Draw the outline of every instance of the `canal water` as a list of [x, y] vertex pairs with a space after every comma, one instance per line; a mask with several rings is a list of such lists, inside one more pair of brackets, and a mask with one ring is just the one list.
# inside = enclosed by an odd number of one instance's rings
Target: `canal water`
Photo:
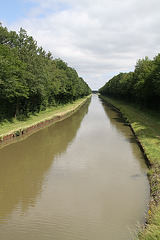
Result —
[[90, 103], [86, 104], [72, 116], [62, 121], [58, 122], [35, 133], [23, 140], [9, 145], [0, 149], [0, 239], [5, 240], [126, 240], [133, 239], [141, 226], [145, 221], [148, 209], [149, 195], [149, 185], [147, 177], [147, 167], [141, 152], [137, 145], [130, 129], [123, 121], [115, 110], [97, 97], [97, 95], [93, 95]]

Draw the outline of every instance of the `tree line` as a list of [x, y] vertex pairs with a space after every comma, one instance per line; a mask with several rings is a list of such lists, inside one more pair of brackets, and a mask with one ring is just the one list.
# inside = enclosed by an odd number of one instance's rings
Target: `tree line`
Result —
[[26, 118], [30, 114], [34, 114], [51, 106], [56, 106], [74, 101], [77, 99], [90, 94], [91, 90], [87, 83], [79, 76], [74, 68], [69, 67], [67, 63], [60, 59], [53, 59], [51, 52], [46, 52], [42, 47], [38, 47], [36, 42], [32, 36], [28, 36], [27, 31], [21, 28], [19, 32], [10, 31], [0, 23], [0, 121], [1, 121], [7, 118], [19, 117], [25, 116]]
[[154, 60], [150, 60], [147, 56], [143, 59], [139, 59], [136, 64], [133, 72], [125, 73], [120, 73], [108, 81], [103, 87], [99, 89], [99, 91], [102, 95], [106, 95], [112, 97], [124, 100], [138, 104], [143, 108], [149, 108], [160, 111], [160, 54], [159, 54], [152, 59]]

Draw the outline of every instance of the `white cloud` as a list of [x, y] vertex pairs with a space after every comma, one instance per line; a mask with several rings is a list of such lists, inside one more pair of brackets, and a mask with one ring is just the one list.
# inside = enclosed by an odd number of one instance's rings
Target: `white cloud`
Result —
[[157, 55], [160, 47], [160, 34], [159, 30], [160, 20], [160, 7], [159, 0], [98, 0], [25, 0], [35, 4], [30, 10], [27, 18], [13, 24], [10, 28], [18, 30], [21, 26], [27, 30], [29, 34], [33, 36], [44, 49], [52, 52], [54, 57], [60, 57], [78, 71], [79, 75], [83, 77], [90, 85], [92, 89], [100, 88], [112, 75], [122, 71], [128, 71], [133, 69], [135, 64], [138, 59], [147, 56], [152, 58]]

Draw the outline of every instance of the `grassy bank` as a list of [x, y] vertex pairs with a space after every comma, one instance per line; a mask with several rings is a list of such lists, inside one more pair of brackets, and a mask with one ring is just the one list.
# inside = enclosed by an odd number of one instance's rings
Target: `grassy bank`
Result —
[[126, 102], [113, 99], [104, 97], [101, 97], [119, 109], [123, 116], [129, 124], [133, 130], [140, 144], [143, 149], [144, 153], [150, 164], [148, 175], [150, 183], [151, 194], [150, 205], [150, 209], [148, 213], [148, 219], [145, 227], [141, 230], [139, 234], [138, 239], [143, 240], [141, 239], [150, 240], [160, 240], [160, 113], [148, 110], [142, 110], [137, 106], [130, 104], [126, 103]]
[[9, 121], [10, 120], [6, 120], [2, 122], [0, 122], [0, 138], [2, 142], [4, 138], [4, 137], [11, 134], [12, 135], [13, 133], [16, 137], [17, 136], [19, 132], [23, 131], [23, 132], [30, 127], [40, 124], [42, 122], [53, 120], [54, 118], [61, 119], [61, 117], [67, 114], [69, 114], [71, 113], [80, 107], [90, 96], [89, 96], [82, 98], [72, 103], [67, 104], [62, 106], [62, 105], [56, 108], [56, 107], [47, 108], [45, 111], [42, 111], [38, 113], [35, 115], [29, 115], [31, 116], [22, 121], [19, 121], [19, 120], [15, 118]]

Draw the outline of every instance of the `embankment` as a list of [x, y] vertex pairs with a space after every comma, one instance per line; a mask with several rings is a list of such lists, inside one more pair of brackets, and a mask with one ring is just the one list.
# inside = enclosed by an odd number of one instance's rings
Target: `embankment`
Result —
[[36, 118], [34, 116], [34, 120], [30, 121], [30, 120], [24, 122], [20, 121], [19, 121], [18, 125], [14, 123], [10, 123], [9, 128], [8, 126], [6, 130], [4, 127], [4, 132], [2, 129], [2, 133], [0, 135], [0, 148], [12, 142], [19, 137], [26, 137], [36, 131], [40, 130], [40, 129], [45, 127], [58, 121], [60, 121], [70, 116], [78, 110], [82, 105], [86, 103], [86, 102], [91, 96], [91, 95], [81, 99], [80, 99], [71, 104], [69, 104], [65, 106], [58, 109], [54, 110], [48, 114], [45, 115], [40, 113], [41, 116]]
[[148, 110], [144, 110], [140, 109], [136, 106], [126, 103], [123, 101], [117, 100], [102, 96], [99, 96], [103, 99], [109, 104], [113, 106], [121, 115], [126, 122], [130, 127], [144, 155], [147, 164], [149, 168], [148, 175], [150, 186], [150, 204], [149, 208], [148, 217], [146, 221], [146, 224], [143, 229], [141, 229], [137, 239], [144, 240], [156, 239], [160, 239], [160, 120], [159, 122], [160, 117], [159, 113]]

